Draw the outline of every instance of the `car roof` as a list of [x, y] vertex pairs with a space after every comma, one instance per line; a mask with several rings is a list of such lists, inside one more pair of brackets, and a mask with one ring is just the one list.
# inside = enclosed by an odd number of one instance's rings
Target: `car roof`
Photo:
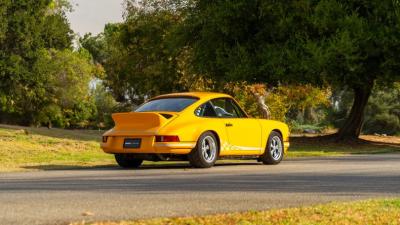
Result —
[[[230, 98], [234, 100], [237, 103], [232, 96], [228, 95], [228, 94], [213, 92], [182, 92], [178, 93], [173, 93], [161, 95], [155, 97], [151, 99], [149, 99], [149, 101], [157, 99], [167, 98], [180, 97], [190, 97], [199, 98], [197, 99], [201, 100], [187, 108], [194, 107], [198, 107], [199, 104], [201, 104], [206, 101], [217, 98]], [[248, 116], [241, 106], [239, 106], [245, 114], [248, 118]], [[187, 111], [187, 109], [185, 109], [181, 112], [183, 112]]]
[[220, 98], [225, 97], [232, 98], [230, 95], [222, 93], [212, 92], [183, 92], [179, 93], [175, 93], [160, 95], [153, 98], [152, 99], [166, 98], [169, 97], [193, 97], [201, 99], [207, 99]]

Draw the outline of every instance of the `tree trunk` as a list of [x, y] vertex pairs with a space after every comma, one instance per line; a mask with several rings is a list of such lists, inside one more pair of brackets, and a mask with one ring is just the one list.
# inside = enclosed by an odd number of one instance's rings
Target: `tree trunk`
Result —
[[313, 107], [309, 106], [307, 106], [304, 110], [303, 115], [303, 119], [305, 123], [316, 123], [318, 119], [315, 111]]
[[373, 86], [373, 82], [371, 82], [362, 87], [353, 87], [354, 95], [354, 99], [352, 107], [350, 113], [343, 126], [339, 130], [337, 134], [338, 140], [351, 139], [357, 139], [361, 132], [362, 127], [364, 120], [364, 111], [371, 93]]
[[261, 118], [267, 119], [271, 119], [271, 113], [268, 106], [266, 105], [265, 100], [265, 96], [257, 93], [253, 95], [256, 97], [258, 106], [261, 116]]
[[248, 86], [250, 91], [256, 99], [257, 101], [258, 111], [260, 112], [261, 118], [267, 119], [271, 119], [271, 114], [270, 110], [265, 101], [266, 99], [267, 93], [265, 84], [254, 84], [250, 86]]

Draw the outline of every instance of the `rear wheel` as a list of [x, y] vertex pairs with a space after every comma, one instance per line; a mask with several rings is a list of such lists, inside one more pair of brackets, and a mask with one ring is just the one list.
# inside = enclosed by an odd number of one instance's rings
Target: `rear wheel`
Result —
[[204, 132], [200, 137], [197, 142], [196, 146], [188, 156], [190, 163], [193, 167], [202, 168], [207, 168], [212, 167], [215, 163], [217, 159], [218, 155], [218, 144], [217, 140], [215, 136], [212, 132]]
[[143, 161], [144, 160], [135, 158], [133, 154], [115, 154], [115, 159], [119, 166], [123, 168], [139, 168]]
[[283, 158], [283, 152], [284, 154], [283, 147], [283, 141], [281, 136], [278, 132], [272, 131], [268, 139], [267, 145], [264, 154], [260, 157], [260, 161], [261, 161], [265, 164], [273, 165], [278, 164], [280, 163]]

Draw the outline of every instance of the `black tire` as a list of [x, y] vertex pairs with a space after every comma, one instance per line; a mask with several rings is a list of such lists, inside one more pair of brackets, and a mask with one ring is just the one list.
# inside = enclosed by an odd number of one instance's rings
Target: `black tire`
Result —
[[264, 164], [271, 165], [275, 165], [280, 163], [283, 158], [284, 152], [284, 146], [282, 137], [278, 132], [272, 131], [268, 139], [266, 148], [264, 154], [260, 157], [260, 161]]
[[[216, 136], [211, 132], [207, 131], [200, 136], [195, 147], [188, 156], [189, 161], [192, 166], [198, 168], [208, 168], [212, 167], [215, 163], [218, 157], [219, 149], [219, 147]], [[208, 149], [206, 153], [204, 155], [203, 144], [204, 142], [206, 148], [208, 144]], [[208, 159], [206, 158], [209, 157]]]
[[144, 160], [140, 159], [134, 158], [134, 155], [132, 154], [115, 154], [115, 159], [119, 166], [123, 168], [139, 168], [143, 161]]

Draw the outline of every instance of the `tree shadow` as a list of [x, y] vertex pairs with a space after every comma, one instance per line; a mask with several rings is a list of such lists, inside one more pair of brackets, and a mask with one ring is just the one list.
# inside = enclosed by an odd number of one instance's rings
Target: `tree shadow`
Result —
[[359, 149], [368, 148], [375, 148], [379, 149], [386, 148], [392, 148], [400, 150], [400, 137], [388, 137], [368, 135], [364, 135], [357, 139], [340, 140], [339, 142], [334, 135], [331, 134], [329, 135], [302, 136], [296, 137], [290, 137], [291, 147], [306, 146], [313, 146], [336, 147], [342, 147], [361, 148]]
[[92, 166], [82, 165], [71, 165], [53, 164], [47, 164], [43, 165], [37, 165], [21, 166], [21, 168], [29, 170], [35, 170], [48, 171], [67, 170], [116, 170], [120, 168], [116, 165], [109, 164], [107, 165], [96, 165]]
[[[21, 168], [29, 170], [53, 171], [62, 170], [92, 170], [96, 171], [101, 170], [146, 170], [163, 169], [167, 170], [174, 169], [196, 169], [190, 165], [189, 162], [183, 161], [181, 162], [165, 162], [145, 164], [139, 168], [135, 169], [126, 169], [122, 168], [115, 164], [97, 165], [90, 166], [84, 165], [72, 165], [52, 164], [38, 165], [22, 166]], [[247, 160], [243, 160], [243, 162], [225, 162], [221, 160], [214, 165], [214, 167], [226, 167], [244, 165], [259, 165], [261, 164], [255, 161], [253, 162]]]
[[39, 135], [56, 138], [68, 139], [82, 141], [96, 141], [100, 142], [102, 134], [106, 131], [102, 130], [97, 130], [75, 129], [69, 129], [51, 128], [51, 129], [44, 127], [27, 127], [23, 126], [11, 125], [0, 124], [0, 128], [2, 128], [16, 131], [26, 135], [32, 134], [35, 135]]
[[173, 174], [143, 174], [129, 173], [119, 174], [116, 178], [115, 174], [86, 174], [74, 176], [38, 177], [15, 179], [17, 178], [4, 178], [0, 184], [0, 192], [17, 191], [95, 191], [101, 192], [118, 190], [120, 192], [143, 193], [178, 192], [236, 192], [240, 193], [245, 192], [260, 192], [283, 193], [287, 192], [296, 193], [324, 193], [331, 194], [336, 193], [343, 194], [350, 193], [365, 194], [369, 193], [386, 194], [400, 194], [398, 174], [388, 174], [378, 175], [374, 174], [352, 173], [347, 174], [339, 173], [292, 173], [266, 173], [224, 174], [216, 173], [209, 176], [205, 173]]

